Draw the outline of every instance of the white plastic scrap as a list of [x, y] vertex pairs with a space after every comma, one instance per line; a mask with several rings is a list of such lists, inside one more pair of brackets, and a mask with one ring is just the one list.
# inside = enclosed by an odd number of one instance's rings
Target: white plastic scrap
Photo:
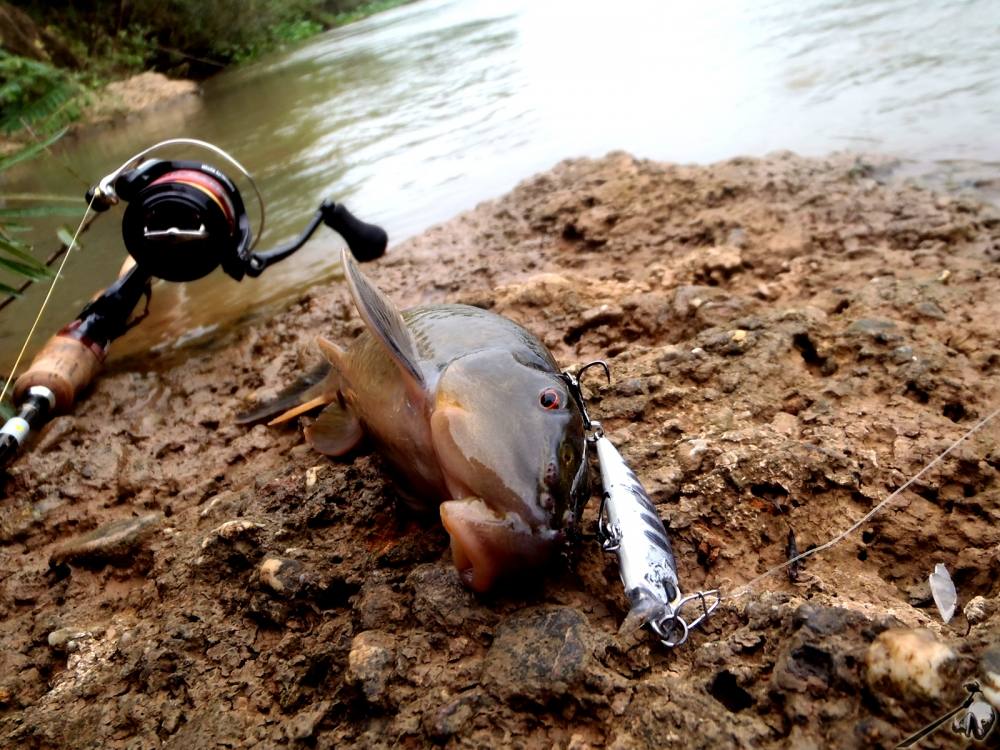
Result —
[[953, 616], [956, 608], [957, 600], [957, 593], [953, 582], [947, 569], [943, 563], [937, 563], [929, 578], [929, 584], [933, 598], [943, 620], [947, 624]]

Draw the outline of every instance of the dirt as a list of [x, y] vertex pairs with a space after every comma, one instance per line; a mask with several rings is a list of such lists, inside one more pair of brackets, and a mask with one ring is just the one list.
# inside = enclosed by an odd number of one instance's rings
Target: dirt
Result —
[[122, 80], [109, 83], [99, 92], [85, 110], [77, 129], [85, 129], [93, 126], [117, 122], [129, 116], [149, 114], [164, 106], [176, 106], [183, 101], [186, 105], [198, 95], [200, 88], [195, 81], [183, 79], [170, 79], [162, 73], [147, 71]]
[[[627, 606], [613, 560], [592, 537], [597, 502], [589, 504], [581, 546], [530, 582], [480, 597], [461, 588], [439, 521], [406, 510], [372, 452], [332, 461], [305, 447], [299, 428], [237, 427], [234, 414], [274, 392], [319, 358], [311, 343], [316, 333], [346, 342], [361, 329], [342, 285], [313, 291], [181, 358], [114, 362], [75, 415], [58, 417], [11, 470], [0, 506], [0, 744], [10, 747], [135, 748], [282, 746], [611, 747], [889, 747], [954, 704], [999, 627], [1000, 424], [992, 423], [927, 472], [887, 510], [836, 547], [807, 560], [794, 582], [782, 571], [742, 598], [730, 598], [681, 648], [666, 650], [647, 634], [617, 635]], [[870, 509], [995, 407], [1000, 350], [1000, 218], [995, 209], [910, 186], [884, 184], [881, 164], [846, 156], [814, 161], [786, 154], [703, 166], [671, 166], [614, 154], [600, 160], [571, 160], [396, 248], [366, 270], [399, 304], [464, 301], [508, 315], [540, 335], [565, 367], [606, 358], [614, 382], [588, 379], [592, 410], [646, 485], [670, 529], [685, 590], [719, 586], [726, 594], [786, 558], [790, 530], [800, 551], [822, 543]], [[871, 642], [890, 627], [926, 627], [955, 653], [947, 689], [930, 698], [868, 682], [865, 663]], [[959, 614], [944, 626], [931, 600], [927, 579], [936, 562], [946, 563], [959, 592]], [[962, 746], [947, 728], [924, 746]]]

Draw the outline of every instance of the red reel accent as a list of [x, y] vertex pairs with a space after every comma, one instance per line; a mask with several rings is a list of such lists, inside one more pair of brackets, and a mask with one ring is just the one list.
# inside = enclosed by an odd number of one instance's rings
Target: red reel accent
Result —
[[150, 185], [156, 185], [168, 183], [182, 183], [200, 190], [210, 197], [221, 209], [227, 221], [231, 232], [235, 230], [235, 210], [224, 186], [218, 181], [206, 173], [192, 169], [180, 169], [168, 172], [155, 180]]

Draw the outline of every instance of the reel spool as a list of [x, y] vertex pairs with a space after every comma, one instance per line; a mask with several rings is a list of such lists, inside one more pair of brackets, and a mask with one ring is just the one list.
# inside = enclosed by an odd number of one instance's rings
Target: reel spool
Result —
[[121, 176], [116, 185], [117, 194], [128, 203], [122, 221], [123, 241], [129, 253], [151, 276], [174, 282], [192, 281], [208, 274], [221, 265], [226, 273], [237, 281], [243, 277], [249, 257], [252, 234], [249, 219], [239, 192], [226, 176], [209, 165], [183, 161], [153, 161]]
[[99, 182], [86, 196], [96, 211], [104, 211], [121, 200], [128, 202], [122, 221], [122, 235], [127, 251], [148, 276], [175, 282], [194, 281], [220, 267], [237, 282], [247, 273], [255, 241], [249, 217], [240, 193], [234, 182], [220, 170], [204, 162], [181, 160], [142, 160], [163, 146], [177, 144], [194, 145], [208, 150], [234, 165], [250, 182], [257, 196], [261, 217], [257, 237], [263, 232], [265, 208], [258, 189], [247, 171], [227, 153], [210, 144], [190, 139], [174, 139], [159, 144], [138, 154]]

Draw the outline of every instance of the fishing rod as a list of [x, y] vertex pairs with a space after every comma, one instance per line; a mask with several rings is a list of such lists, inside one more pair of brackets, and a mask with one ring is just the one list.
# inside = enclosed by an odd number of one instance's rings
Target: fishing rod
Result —
[[[18, 412], [0, 428], [0, 470], [8, 465], [29, 436], [57, 414], [70, 412], [83, 390], [97, 377], [112, 342], [139, 323], [147, 315], [152, 281], [189, 282], [206, 276], [219, 267], [234, 280], [259, 277], [268, 267], [292, 255], [306, 243], [322, 223], [342, 236], [354, 257], [363, 262], [380, 257], [387, 247], [387, 234], [382, 228], [359, 220], [341, 204], [325, 199], [298, 238], [265, 251], [254, 250], [264, 229], [265, 203], [250, 173], [228, 153], [210, 143], [182, 137], [161, 142], [138, 153], [86, 191], [87, 210], [81, 229], [91, 209], [101, 214], [123, 200], [127, 205], [122, 218], [122, 239], [129, 255], [117, 280], [84, 306], [77, 316], [47, 341], [28, 367], [14, 382], [13, 400]], [[255, 232], [237, 185], [220, 169], [200, 161], [149, 158], [154, 152], [171, 145], [193, 146], [211, 152], [237, 170], [252, 186], [259, 208], [259, 222]], [[143, 297], [147, 301], [143, 312], [133, 315]]]

